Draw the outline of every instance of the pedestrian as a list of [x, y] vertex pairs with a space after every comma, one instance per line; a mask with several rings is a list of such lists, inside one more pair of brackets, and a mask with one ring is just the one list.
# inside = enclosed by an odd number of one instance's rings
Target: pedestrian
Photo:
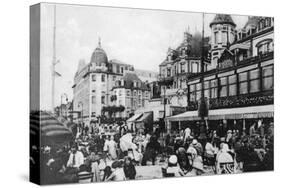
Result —
[[121, 165], [121, 162], [117, 160], [118, 161], [113, 162], [112, 165], [113, 172], [111, 174], [105, 181], [111, 181], [109, 180], [116, 181], [122, 181], [126, 180], [125, 174], [123, 169]]
[[124, 165], [123, 169], [126, 177], [126, 179], [135, 179], [136, 175], [136, 170], [131, 158], [129, 157], [125, 157], [124, 160]]
[[79, 169], [79, 168], [83, 163], [84, 165], [84, 157], [82, 153], [83, 152], [78, 151], [78, 147], [77, 144], [76, 144], [71, 147], [71, 153], [68, 160], [67, 164], [67, 168], [68, 167]]
[[178, 159], [176, 155], [171, 155], [168, 160], [168, 166], [166, 170], [167, 175], [170, 176], [179, 177], [184, 176], [184, 172], [181, 169], [178, 164]]

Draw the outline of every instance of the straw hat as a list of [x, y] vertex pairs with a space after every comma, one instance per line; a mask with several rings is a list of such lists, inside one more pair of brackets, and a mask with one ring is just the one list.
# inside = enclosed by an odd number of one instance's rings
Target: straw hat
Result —
[[194, 140], [193, 138], [192, 145], [194, 145], [198, 144], [198, 142], [195, 138]]
[[176, 164], [178, 159], [177, 160], [177, 156], [175, 155], [171, 155], [169, 159], [169, 163], [174, 164]]

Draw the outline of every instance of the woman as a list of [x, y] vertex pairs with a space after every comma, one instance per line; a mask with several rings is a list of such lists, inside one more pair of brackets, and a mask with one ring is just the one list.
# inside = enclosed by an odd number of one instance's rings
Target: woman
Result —
[[184, 173], [180, 168], [178, 164], [178, 159], [176, 155], [171, 155], [168, 161], [168, 166], [166, 170], [166, 175], [172, 176], [175, 177], [179, 177], [184, 176]]
[[122, 181], [126, 180], [126, 178], [120, 161], [116, 161], [112, 163], [112, 167], [113, 171], [111, 174], [105, 181], [111, 181], [109, 180], [116, 181]]
[[191, 168], [190, 162], [189, 161], [188, 156], [184, 148], [182, 147], [180, 147], [177, 152], [178, 162], [181, 169], [185, 172], [189, 171]]
[[123, 168], [125, 175], [126, 178], [132, 180], [130, 179], [135, 179], [136, 175], [136, 171], [135, 166], [134, 166], [130, 157], [125, 157], [124, 160], [124, 166]]
[[117, 144], [114, 140], [114, 136], [112, 135], [110, 138], [110, 140], [107, 144], [108, 148], [108, 152], [111, 157], [113, 160], [117, 159]]

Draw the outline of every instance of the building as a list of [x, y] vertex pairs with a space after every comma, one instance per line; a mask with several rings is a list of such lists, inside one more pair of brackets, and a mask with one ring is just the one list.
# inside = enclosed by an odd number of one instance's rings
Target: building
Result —
[[[273, 84], [274, 65], [273, 32], [274, 34], [273, 18], [263, 17], [249, 17], [247, 22], [243, 28], [232, 31], [236, 26], [229, 15], [216, 15], [210, 26], [212, 30], [211, 49], [212, 54], [211, 59], [217, 64], [215, 69], [208, 70], [203, 73], [192, 74], [187, 77], [187, 112], [166, 118], [168, 129], [179, 128], [194, 121], [201, 120], [198, 116], [198, 103], [200, 100], [202, 88], [202, 84], [204, 84], [204, 96], [207, 101], [209, 111], [205, 119], [209, 120], [209, 129], [216, 125], [221, 120], [226, 121], [229, 126], [235, 126], [240, 130], [248, 130], [253, 121], [261, 120], [264, 121], [273, 121], [273, 98], [274, 82]], [[229, 34], [224, 34], [226, 30]], [[201, 81], [203, 76], [204, 83]], [[234, 37], [232, 33], [236, 33]]]
[[119, 113], [119, 117], [128, 117], [131, 115], [129, 114], [134, 114], [137, 109], [146, 106], [150, 98], [150, 88], [148, 83], [142, 81], [134, 72], [126, 72], [124, 76], [117, 80], [114, 87], [112, 88], [114, 101], [112, 105], [119, 106], [124, 106], [125, 108], [124, 112]]
[[[129, 105], [123, 115], [121, 112], [120, 116], [125, 117], [135, 109], [139, 104], [139, 99], [137, 104], [132, 105], [125, 99], [128, 94], [127, 90], [127, 84], [126, 87], [122, 88], [117, 85], [121, 81], [123, 83], [128, 82], [129, 84], [130, 75], [135, 75], [134, 78], [136, 78], [138, 84], [141, 84], [141, 90], [138, 90], [138, 85], [130, 91], [133, 97], [135, 89], [137, 92], [137, 96], [141, 95], [141, 104], [143, 104], [143, 100], [146, 96], [150, 96], [148, 89], [143, 89], [144, 84], [135, 74], [133, 65], [127, 64], [115, 59], [109, 61], [106, 53], [101, 46], [101, 42], [99, 41], [98, 45], [92, 54], [90, 61], [86, 64], [85, 60], [80, 60], [79, 62], [77, 71], [74, 77], [73, 94], [73, 117], [79, 117], [75, 119], [77, 122], [82, 121], [86, 124], [90, 124], [91, 121], [97, 121], [100, 116], [104, 115], [104, 109], [114, 106], [119, 107]], [[124, 92], [124, 96], [115, 95], [120, 92]], [[114, 96], [118, 96], [116, 100], [114, 100]], [[122, 110], [122, 107], [117, 109]], [[121, 99], [125, 96], [124, 100]], [[151, 75], [151, 72], [147, 73]], [[154, 76], [152, 74], [151, 78]]]

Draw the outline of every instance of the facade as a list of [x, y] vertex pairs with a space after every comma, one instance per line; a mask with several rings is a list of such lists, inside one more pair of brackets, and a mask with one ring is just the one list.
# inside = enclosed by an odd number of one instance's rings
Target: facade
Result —
[[125, 118], [130, 116], [130, 114], [134, 114], [137, 109], [146, 106], [150, 97], [150, 89], [149, 84], [146, 83], [142, 81], [141, 80], [134, 72], [126, 72], [125, 75], [115, 82], [115, 86], [112, 89], [115, 100], [113, 100], [114, 105], [119, 106], [124, 106], [125, 108], [124, 112], [120, 113], [119, 112], [119, 116]]
[[[127, 64], [115, 59], [109, 61], [105, 51], [102, 49], [100, 40], [98, 46], [93, 52], [89, 63], [86, 63], [84, 60], [80, 60], [77, 71], [74, 78], [73, 93], [73, 117], [78, 117], [75, 121], [82, 121], [86, 124], [90, 124], [91, 121], [97, 121], [99, 116], [103, 115], [104, 108], [114, 106], [119, 107], [123, 106], [125, 108], [124, 112], [115, 114], [120, 117], [129, 117], [129, 114], [133, 112], [136, 108], [144, 105], [150, 96], [150, 90], [145, 85], [150, 79], [146, 79], [146, 83], [138, 78], [137, 74], [141, 75], [144, 78], [156, 79], [155, 73], [151, 72], [145, 73], [145, 71], [139, 71], [135, 72], [133, 65]], [[131, 83], [136, 85], [127, 85], [134, 81], [137, 83]], [[130, 78], [133, 74], [133, 79]], [[126, 85], [120, 85], [122, 83]]]
[[[209, 70], [203, 73], [188, 76], [187, 80], [188, 100], [187, 111], [184, 115], [180, 115], [168, 118], [168, 126], [171, 126], [171, 122], [194, 120], [199, 120], [197, 109], [201, 97], [202, 85], [204, 83], [204, 96], [207, 100], [209, 111], [208, 120], [226, 120], [232, 124], [237, 124], [236, 120], [243, 120], [243, 129], [248, 129], [249, 124], [244, 121], [250, 121], [254, 119], [266, 119], [273, 120], [273, 91], [274, 85], [273, 81], [274, 67], [273, 33], [274, 29], [272, 18], [258, 17], [249, 17], [248, 21], [243, 28], [236, 32], [235, 40], [224, 48], [219, 50], [216, 69]], [[213, 28], [213, 21], [210, 25], [213, 32], [217, 32]], [[232, 28], [236, 24], [229, 23]], [[224, 24], [228, 22], [220, 20]], [[212, 53], [217, 50], [211, 49]], [[221, 24], [216, 22], [217, 26]], [[216, 113], [223, 109], [225, 110]], [[203, 83], [201, 81], [203, 76]]]
[[[201, 72], [201, 58], [202, 54], [201, 49], [202, 36], [198, 31], [192, 36], [187, 30], [184, 34], [182, 43], [175, 49], [168, 48], [168, 50], [166, 59], [159, 65], [160, 78], [159, 79], [159, 84], [161, 88], [161, 92], [162, 104], [164, 104], [164, 97], [166, 102], [165, 116], [169, 116], [179, 112], [183, 111], [187, 105], [187, 87], [186, 80], [187, 76], [195, 74]], [[209, 47], [209, 37], [204, 38], [204, 53], [208, 57]], [[206, 58], [204, 61], [204, 69], [205, 71], [211, 68], [212, 66], [211, 62]]]

